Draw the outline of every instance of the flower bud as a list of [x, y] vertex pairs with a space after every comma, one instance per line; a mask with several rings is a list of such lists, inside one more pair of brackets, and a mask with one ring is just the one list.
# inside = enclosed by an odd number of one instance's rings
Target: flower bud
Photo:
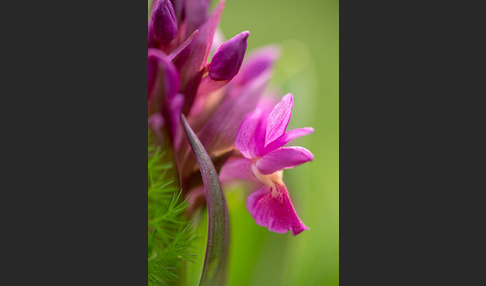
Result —
[[166, 0], [159, 0], [155, 5], [152, 14], [153, 35], [154, 39], [163, 44], [166, 44], [172, 41], [176, 36], [178, 32], [178, 25], [174, 9], [170, 1]]
[[220, 81], [225, 80], [229, 80], [233, 78], [238, 72], [241, 66], [245, 53], [247, 46], [247, 39], [249, 35], [248, 30], [239, 34], [226, 42], [220, 46], [218, 50], [213, 57], [211, 62], [209, 65], [209, 75], [212, 80]]

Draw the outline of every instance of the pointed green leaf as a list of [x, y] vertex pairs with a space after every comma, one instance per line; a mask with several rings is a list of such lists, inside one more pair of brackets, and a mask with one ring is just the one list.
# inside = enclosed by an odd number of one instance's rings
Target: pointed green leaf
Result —
[[190, 127], [185, 119], [184, 115], [181, 115], [181, 121], [199, 167], [205, 189], [208, 213], [208, 236], [206, 252], [202, 275], [200, 281], [200, 285], [225, 285], [227, 256], [228, 251], [229, 233], [229, 224], [228, 213], [226, 203], [218, 177], [216, 170], [208, 154], [194, 132]]

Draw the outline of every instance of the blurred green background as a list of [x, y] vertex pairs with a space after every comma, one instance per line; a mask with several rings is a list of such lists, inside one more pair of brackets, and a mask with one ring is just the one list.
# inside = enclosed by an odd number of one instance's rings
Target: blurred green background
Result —
[[[289, 129], [309, 126], [315, 128], [315, 133], [294, 141], [292, 145], [300, 145], [312, 151], [315, 157], [314, 161], [284, 172], [284, 178], [299, 217], [311, 229], [294, 237], [290, 234], [277, 234], [255, 224], [245, 205], [247, 193], [240, 189], [227, 193], [231, 223], [231, 246], [229, 266], [229, 285], [339, 285], [339, 79], [339, 0], [292, 1], [288, 0], [227, 0], [219, 27], [227, 39], [245, 30], [249, 30], [248, 52], [258, 47], [275, 43], [282, 47], [283, 54], [277, 65], [271, 86], [279, 89], [282, 96], [290, 91], [294, 96], [294, 108]], [[187, 273], [188, 285], [197, 285], [200, 277], [205, 245], [204, 236], [207, 231], [206, 216], [199, 226], [200, 243], [198, 259], [195, 264], [191, 264]]]

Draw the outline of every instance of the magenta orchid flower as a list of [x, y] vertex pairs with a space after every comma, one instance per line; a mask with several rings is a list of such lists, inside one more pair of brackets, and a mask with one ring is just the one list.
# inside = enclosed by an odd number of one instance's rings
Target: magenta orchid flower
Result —
[[273, 66], [280, 53], [278, 47], [270, 46], [260, 49], [245, 58], [249, 31], [243, 31], [227, 41], [217, 29], [224, 5], [224, 0], [220, 0], [210, 13], [210, 0], [154, 0], [148, 24], [148, 110], [149, 144], [156, 144], [164, 150], [162, 161], [170, 161], [175, 168], [171, 174], [180, 187], [181, 197], [191, 202], [186, 212], [190, 216], [205, 206], [208, 212], [208, 235], [206, 252], [200, 285], [224, 285], [229, 238], [228, 213], [221, 183], [226, 183], [230, 180], [241, 179], [252, 182], [255, 191], [247, 198], [247, 208], [257, 224], [275, 232], [284, 233], [290, 230], [294, 237], [308, 228], [298, 217], [290, 199], [289, 193], [283, 181], [283, 169], [289, 169], [314, 159], [312, 153], [303, 147], [284, 147], [293, 139], [313, 132], [313, 128], [302, 128], [286, 132], [293, 105], [293, 96], [288, 94], [278, 103], [268, 101], [274, 99], [265, 90], [273, 72]]
[[[303, 128], [285, 132], [291, 116], [293, 101], [292, 94], [285, 95], [276, 106], [265, 104], [258, 104], [272, 75], [273, 65], [280, 53], [278, 48], [271, 46], [256, 51], [245, 60], [249, 31], [244, 31], [226, 41], [220, 36], [214, 39], [224, 4], [223, 0], [209, 13], [209, 0], [156, 0], [154, 4], [148, 26], [148, 102], [149, 126], [155, 135], [154, 140], [163, 147], [170, 147], [173, 151], [180, 185], [185, 195], [196, 201], [205, 193], [200, 191], [202, 186], [201, 176], [190, 146], [183, 133], [179, 120], [181, 113], [187, 118], [187, 122], [201, 142], [217, 170], [221, 168], [220, 177], [223, 183], [235, 167], [239, 170], [232, 177], [250, 180], [257, 184], [256, 190], [248, 197], [247, 206], [256, 223], [276, 232], [283, 233], [290, 230], [295, 236], [307, 228], [299, 219], [293, 207], [287, 190], [282, 178], [282, 171], [312, 160], [313, 156], [307, 149], [300, 147], [284, 147], [290, 140], [313, 132], [313, 128]], [[190, 207], [198, 208], [204, 200], [194, 204]], [[210, 50], [213, 50], [214, 56], [208, 61]]]
[[284, 233], [290, 230], [294, 236], [309, 228], [299, 219], [292, 204], [286, 187], [282, 179], [283, 169], [289, 169], [309, 161], [313, 161], [313, 154], [308, 150], [302, 147], [282, 147], [295, 138], [314, 132], [313, 128], [302, 128], [285, 132], [290, 119], [293, 103], [293, 94], [288, 94], [269, 112], [268, 106], [262, 105], [244, 119], [240, 126], [235, 139], [235, 145], [243, 157], [231, 159], [223, 168], [220, 176], [222, 181], [231, 178], [250, 180], [257, 183], [258, 189], [247, 198], [247, 208], [257, 224], [275, 232]]

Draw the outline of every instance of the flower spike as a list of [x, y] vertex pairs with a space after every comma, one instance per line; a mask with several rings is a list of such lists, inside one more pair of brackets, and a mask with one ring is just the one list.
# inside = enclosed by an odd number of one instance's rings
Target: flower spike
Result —
[[[307, 149], [297, 146], [286, 146], [291, 140], [312, 133], [315, 129], [308, 127], [287, 131], [292, 112], [293, 94], [286, 94], [280, 101], [270, 93], [263, 95], [273, 73], [273, 67], [280, 54], [279, 46], [269, 46], [259, 49], [245, 58], [249, 35], [249, 31], [242, 32], [225, 42], [220, 35], [215, 35], [225, 2], [221, 0], [209, 14], [210, 0], [154, 0], [148, 26], [148, 104], [149, 128], [153, 130], [159, 145], [172, 148], [178, 173], [179, 183], [185, 197], [193, 196], [194, 209], [204, 203], [202, 184], [207, 185], [216, 183], [219, 169], [219, 178], [224, 184], [236, 179], [248, 181], [254, 191], [247, 199], [247, 208], [257, 224], [266, 227], [271, 231], [282, 233], [289, 231], [295, 236], [308, 228], [299, 218], [291, 202], [290, 195], [283, 181], [283, 171], [313, 160], [313, 154]], [[208, 278], [215, 264], [209, 263], [203, 272], [202, 284], [215, 282]], [[208, 207], [214, 202], [208, 197]], [[211, 53], [213, 59], [207, 61]], [[188, 140], [184, 140], [184, 132]]]
[[[184, 210], [190, 218], [197, 210], [205, 205], [208, 213], [208, 235], [203, 269], [199, 285], [226, 285], [229, 236], [229, 214], [221, 183], [226, 184], [234, 180], [245, 180], [253, 192], [246, 200], [247, 209], [257, 224], [277, 233], [291, 232], [294, 236], [309, 229], [300, 219], [291, 201], [291, 197], [283, 180], [284, 169], [289, 169], [313, 160], [313, 154], [301, 146], [286, 146], [291, 140], [312, 133], [315, 129], [308, 127], [287, 131], [293, 107], [293, 95], [288, 93], [280, 100], [275, 89], [265, 91], [273, 73], [274, 65], [280, 54], [280, 47], [271, 45], [257, 50], [245, 57], [250, 32], [244, 31], [226, 41], [218, 27], [226, 0], [217, 0], [214, 6], [210, 0], [150, 0], [150, 11], [148, 22], [148, 117], [149, 157], [160, 151], [151, 149], [152, 144], [162, 148], [163, 154], [157, 163], [172, 162], [167, 178], [174, 182], [174, 191], [180, 190], [180, 194], [173, 201], [189, 202], [190, 206]], [[158, 229], [154, 227], [149, 228], [149, 261], [157, 259], [156, 246]], [[171, 284], [158, 270], [163, 269], [158, 266], [149, 267], [149, 279], [160, 284]], [[149, 207], [149, 226], [163, 223], [160, 219], [152, 219]], [[151, 199], [151, 176], [149, 173], [149, 205], [158, 202]], [[171, 274], [180, 273], [177, 265], [166, 263], [172, 269]], [[149, 170], [153, 164], [149, 160]]]

